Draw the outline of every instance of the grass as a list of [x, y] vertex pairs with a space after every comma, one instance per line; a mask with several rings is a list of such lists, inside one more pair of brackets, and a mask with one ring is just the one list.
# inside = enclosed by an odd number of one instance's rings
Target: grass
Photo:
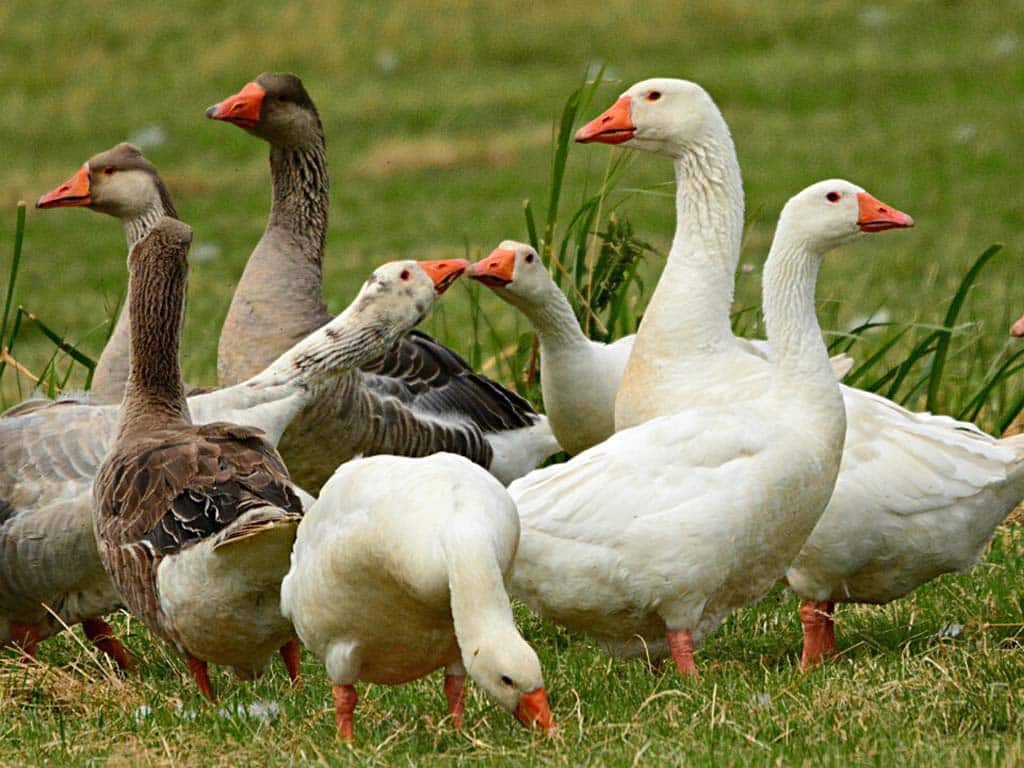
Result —
[[[6, 153], [0, 168], [0, 245], [16, 242], [18, 199], [30, 201], [69, 176], [87, 157], [121, 140], [163, 134], [145, 153], [160, 168], [207, 259], [193, 259], [184, 359], [186, 378], [197, 385], [214, 381], [216, 339], [235, 282], [264, 225], [270, 198], [265, 146], [234, 128], [202, 119], [202, 110], [267, 68], [300, 73], [324, 117], [333, 186], [325, 278], [329, 307], [341, 309], [374, 265], [394, 257], [484, 256], [500, 239], [532, 240], [561, 263], [561, 278], [594, 336], [630, 332], [657, 276], [673, 230], [670, 167], [660, 159], [553, 141], [606, 106], [632, 81], [661, 73], [698, 80], [715, 96], [733, 130], [744, 172], [748, 216], [734, 321], [743, 333], [760, 336], [759, 277], [777, 212], [789, 196], [820, 177], [845, 176], [915, 217], [918, 228], [830, 257], [819, 280], [819, 313], [834, 351], [850, 350], [857, 383], [913, 405], [972, 418], [996, 432], [1022, 407], [1019, 348], [1005, 332], [1024, 307], [1017, 267], [1024, 240], [1017, 185], [1024, 174], [1017, 127], [1024, 117], [1021, 14], [1011, 2], [964, 9], [939, 2], [718, 3], [711, 10], [670, 2], [647, 2], [641, 18], [626, 1], [518, 6], [453, 1], [441, 12], [423, 0], [387, 7], [317, 1], [291, 7], [231, 0], [213, 10], [195, 0], [162, 9], [97, 1], [68, 13], [17, 0], [0, 7], [0, 130]], [[521, 613], [524, 632], [540, 653], [562, 738], [552, 742], [532, 737], [473, 691], [463, 736], [447, 730], [439, 679], [363, 692], [354, 751], [336, 745], [323, 670], [306, 657], [306, 686], [290, 693], [280, 665], [253, 686], [218, 677], [226, 708], [276, 701], [280, 712], [268, 721], [203, 707], [180, 662], [123, 616], [116, 625], [140, 660], [140, 677], [122, 679], [80, 641], [80, 630], [45, 643], [38, 667], [0, 659], [0, 764], [125, 764], [410, 764], [432, 759], [454, 764], [1015, 764], [1024, 760], [1020, 590], [1021, 529], [1011, 524], [999, 530], [987, 560], [967, 575], [945, 577], [891, 606], [840, 609], [841, 662], [803, 675], [798, 669], [799, 628], [794, 597], [780, 592], [732, 618], [701, 650], [702, 681], [683, 685], [669, 669], [653, 676], [644, 664], [612, 662], [581, 639]], [[91, 359], [98, 356], [124, 288], [124, 237], [114, 220], [83, 212], [28, 209], [19, 264], [0, 251], [5, 306], [1, 337], [48, 388], [85, 385], [88, 367], [54, 354], [55, 340]], [[487, 292], [464, 280], [447, 294], [428, 326], [476, 364], [525, 391], [531, 345], [526, 323]], [[612, 83], [584, 90], [567, 122], [558, 115], [584, 70], [601, 68]], [[26, 383], [7, 368], [0, 379], [0, 399], [17, 400]], [[600, 301], [605, 277], [622, 291], [593, 318], [581, 305]]]

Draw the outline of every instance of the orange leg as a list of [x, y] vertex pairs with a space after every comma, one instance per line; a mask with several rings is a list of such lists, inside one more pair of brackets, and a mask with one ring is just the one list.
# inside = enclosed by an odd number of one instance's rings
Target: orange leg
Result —
[[126, 671], [132, 671], [134, 667], [133, 660], [120, 642], [115, 638], [111, 626], [101, 619], [91, 619], [82, 622], [86, 637], [103, 652], [113, 659], [120, 669]]
[[353, 685], [339, 685], [335, 684], [332, 689], [333, 693], [338, 737], [345, 741], [351, 741], [353, 737], [353, 713], [358, 701], [358, 695]]
[[668, 644], [679, 673], [685, 677], [698, 678], [699, 674], [693, 657], [694, 649], [692, 637], [689, 631], [683, 630], [669, 630], [667, 634]]
[[36, 647], [39, 641], [39, 635], [38, 628], [33, 625], [17, 623], [11, 622], [10, 627], [11, 641], [23, 651], [22, 661], [27, 662], [36, 658]]
[[807, 600], [801, 604], [800, 611], [804, 637], [801, 667], [807, 669], [839, 654], [835, 638], [833, 615], [835, 604], [832, 602]]
[[291, 683], [292, 688], [298, 688], [301, 684], [301, 678], [300, 674], [301, 664], [301, 652], [299, 644], [297, 640], [293, 638], [280, 648], [280, 654], [286, 667]]
[[448, 709], [452, 719], [452, 727], [456, 730], [461, 730], [463, 723], [463, 716], [465, 696], [466, 675], [445, 675], [444, 690], [448, 705]]
[[212, 703], [216, 703], [216, 696], [214, 692], [208, 675], [207, 662], [197, 658], [189, 654], [186, 657], [187, 664], [204, 696]]

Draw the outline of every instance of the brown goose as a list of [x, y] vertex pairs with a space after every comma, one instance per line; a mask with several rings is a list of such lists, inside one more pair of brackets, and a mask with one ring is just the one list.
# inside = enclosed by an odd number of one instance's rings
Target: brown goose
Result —
[[[37, 642], [80, 621], [90, 636], [123, 667], [128, 664], [128, 656], [116, 641], [108, 642], [109, 628], [100, 618], [115, 609], [121, 602], [101, 563], [92, 528], [92, 482], [118, 431], [118, 407], [38, 400], [0, 421], [0, 645], [14, 641], [32, 656]], [[378, 268], [346, 311], [296, 345], [264, 370], [243, 383], [187, 398], [193, 424], [230, 420], [263, 430], [268, 441], [275, 445], [291, 420], [324, 390], [338, 391], [338, 379], [358, 379], [352, 368], [390, 348], [428, 312], [434, 300], [467, 265], [459, 259], [436, 262], [396, 262]], [[414, 277], [422, 287], [412, 294], [404, 289]], [[313, 498], [296, 489], [307, 507]]]
[[[545, 417], [537, 415], [523, 398], [473, 371], [463, 359], [425, 334], [415, 332], [374, 363], [364, 366], [358, 387], [346, 381], [347, 391], [327, 394], [302, 414], [284, 436], [280, 448], [298, 482], [315, 493], [340, 463], [358, 454], [388, 453], [417, 456], [445, 450], [467, 456], [506, 483], [534, 468], [539, 462], [558, 449]], [[266, 230], [251, 255], [235, 293], [221, 334], [218, 352], [218, 372], [221, 385], [234, 383], [252, 374], [301, 337], [331, 320], [323, 301], [322, 266], [328, 211], [328, 180], [323, 131], [316, 108], [298, 77], [288, 74], [262, 74], [235, 95], [208, 109], [208, 117], [233, 123], [269, 143], [273, 201]]]
[[130, 375], [121, 408], [118, 435], [94, 482], [95, 521], [101, 559], [126, 605], [153, 630], [185, 656], [203, 694], [215, 700], [206, 669], [207, 660], [230, 665], [245, 677], [260, 672], [271, 652], [289, 643], [293, 630], [275, 608], [302, 507], [279, 455], [257, 429], [223, 422], [195, 426], [191, 423], [178, 363], [180, 326], [183, 318], [190, 227], [173, 219], [163, 217], [129, 255], [129, 300], [131, 324]]
[[[166, 186], [152, 164], [132, 144], [122, 143], [90, 158], [71, 178], [38, 199], [36, 208], [85, 207], [119, 218], [124, 224], [129, 252], [162, 216], [177, 218], [175, 207]], [[96, 403], [120, 402], [128, 376], [129, 324], [127, 304], [121, 310], [114, 330], [97, 363], [90, 391], [90, 401]]]
[[[130, 255], [131, 371], [121, 408], [117, 438], [94, 483], [95, 523], [101, 558], [126, 606], [184, 656], [203, 694], [214, 700], [206, 663], [226, 664], [245, 679], [260, 672], [275, 649], [280, 648], [296, 680], [298, 655], [290, 623], [280, 615], [280, 583], [287, 569], [302, 505], [281, 458], [259, 429], [223, 422], [193, 426], [181, 382], [178, 353], [191, 229], [174, 219], [163, 218]], [[287, 382], [290, 362], [323, 371], [345, 367], [424, 318], [435, 296], [465, 269], [465, 261], [454, 260], [433, 265], [399, 262], [377, 270], [358, 302], [337, 321], [343, 328], [327, 328], [317, 343], [300, 345], [298, 357], [284, 356], [265, 372], [263, 386]], [[380, 309], [381, 295], [392, 300]]]

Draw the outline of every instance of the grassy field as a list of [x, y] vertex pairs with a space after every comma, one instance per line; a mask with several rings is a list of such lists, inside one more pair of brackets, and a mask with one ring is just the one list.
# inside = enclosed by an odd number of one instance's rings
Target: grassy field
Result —
[[[17, 200], [33, 200], [69, 176], [89, 156], [124, 139], [138, 141], [168, 181], [181, 215], [196, 231], [183, 365], [191, 383], [214, 382], [216, 338], [238, 274], [264, 226], [270, 198], [265, 146], [236, 128], [206, 120], [202, 111], [266, 69], [301, 74], [324, 119], [332, 179], [331, 225], [325, 269], [328, 306], [340, 310], [375, 264], [394, 258], [485, 254], [502, 238], [526, 239], [522, 200], [544, 207], [548, 188], [552, 127], [566, 97], [590, 67], [608, 66], [591, 117], [634, 80], [654, 75], [687, 77], [706, 86], [732, 127], [744, 173], [749, 221], [737, 289], [737, 309], [757, 305], [761, 270], [778, 210], [790, 195], [821, 177], [844, 176], [915, 217], [918, 228], [837, 254], [823, 268], [818, 292], [823, 326], [835, 333], [873, 314], [900, 323], [938, 324], [972, 260], [991, 242], [1006, 244], [976, 282], [957, 323], [942, 404], [954, 413], [996, 360], [1014, 350], [1005, 329], [1024, 309], [1024, 282], [1017, 279], [1024, 229], [1018, 184], [1024, 176], [1019, 127], [1024, 121], [1024, 6], [1018, 1], [965, 6], [935, 2], [718, 2], [712, 10], [682, 3], [575, 2], [522, 4], [309, 2], [284, 9], [270, 2], [182, 3], [158, 7], [98, 1], [69, 8], [11, 0], [0, 7], [0, 287], [5, 282]], [[219, 679], [228, 708], [274, 701], [279, 713], [268, 720], [203, 708], [181, 665], [133, 624], [127, 640], [142, 659], [141, 678], [120, 679], [70, 636], [43, 645], [43, 667], [23, 667], [8, 656], [0, 669], [0, 764], [163, 764], [414, 763], [436, 753], [450, 763], [561, 764], [1013, 764], [1024, 760], [1022, 606], [1018, 591], [1022, 533], [1009, 525], [996, 538], [991, 556], [968, 576], [945, 578], [892, 607], [842, 609], [838, 627], [846, 655], [837, 665], [804, 675], [797, 669], [799, 630], [793, 597], [781, 593], [732, 619], [701, 651], [702, 681], [682, 686], [669, 670], [653, 676], [639, 663], [614, 663], [579, 639], [523, 615], [526, 632], [541, 653], [561, 738], [553, 742], [533, 738], [474, 692], [464, 736], [445, 728], [439, 680], [364, 694], [357, 723], [364, 735], [352, 752], [335, 744], [323, 672], [308, 658], [306, 687], [290, 694], [280, 668], [253, 687]], [[124, 283], [124, 236], [115, 220], [82, 211], [30, 211], [16, 299], [87, 353], [97, 356]], [[674, 230], [670, 165], [660, 157], [632, 157], [615, 200], [641, 236], [663, 254]], [[470, 284], [452, 289], [427, 327], [469, 356]], [[565, 208], [601, 178], [615, 149], [574, 146], [569, 158]], [[31, 330], [18, 338], [17, 359], [38, 371], [53, 351], [49, 342]], [[509, 344], [526, 326], [486, 292], [480, 305]], [[1019, 378], [998, 387], [980, 418], [988, 428], [1021, 392]], [[884, 343], [884, 330], [853, 348], [860, 360]], [[897, 360], [927, 328], [910, 332], [888, 355]], [[648, 292], [662, 264], [654, 256], [642, 268]], [[16, 400], [19, 384], [5, 373], [2, 394]], [[757, 319], [745, 314], [745, 329], [757, 334]]]

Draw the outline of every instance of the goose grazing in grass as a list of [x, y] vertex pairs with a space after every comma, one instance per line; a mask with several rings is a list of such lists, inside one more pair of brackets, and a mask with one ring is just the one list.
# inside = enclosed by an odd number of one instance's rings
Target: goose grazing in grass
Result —
[[[117, 436], [94, 482], [95, 524], [101, 559], [124, 602], [147, 626], [185, 656], [203, 694], [214, 701], [206, 663], [229, 665], [244, 679], [261, 672], [272, 652], [289, 644], [293, 627], [280, 613], [280, 588], [303, 509], [281, 458], [259, 429], [225, 422], [193, 425], [184, 395], [178, 361], [179, 334], [183, 315], [190, 228], [175, 220], [164, 217], [130, 255], [131, 372], [121, 408]], [[346, 337], [343, 346], [308, 348], [302, 352], [323, 367], [329, 358], [357, 359], [397, 327], [416, 325], [428, 311], [435, 296], [463, 271], [466, 263], [453, 262], [433, 276], [412, 262], [391, 264], [377, 270], [341, 330], [330, 329], [327, 338]], [[284, 651], [297, 663], [297, 649]]]
[[[505, 484], [529, 471], [559, 448], [544, 417], [537, 415], [523, 398], [473, 371], [461, 357], [421, 332], [411, 334], [386, 354], [364, 366], [359, 384], [322, 396], [289, 428], [280, 447], [298, 483], [315, 493], [339, 464], [355, 456], [382, 453], [418, 456], [445, 450], [463, 455], [484, 466]], [[322, 267], [328, 212], [328, 178], [323, 130], [317, 111], [298, 76], [264, 73], [237, 93], [207, 110], [208, 117], [232, 123], [269, 143], [273, 201], [266, 229], [250, 258], [234, 295], [219, 342], [218, 369], [220, 385], [229, 385], [250, 376], [299, 339], [331, 320], [323, 300]]]
[[817, 522], [831, 494], [842, 453], [845, 418], [842, 401], [815, 316], [814, 291], [819, 263], [826, 252], [862, 236], [872, 226], [864, 206], [878, 202], [850, 183], [836, 180], [817, 183], [794, 196], [784, 207], [764, 273], [763, 308], [774, 361], [765, 364], [771, 372], [755, 395], [737, 403], [697, 405], [619, 432], [566, 463], [535, 471], [508, 488], [520, 511], [522, 535], [513, 573], [513, 593], [543, 616], [589, 634], [618, 655], [637, 655], [647, 643], [660, 653], [665, 639], [680, 673], [695, 676], [694, 648], [733, 611], [759, 599], [780, 579]]
[[[123, 222], [129, 251], [145, 236], [153, 225], [163, 216], [177, 218], [175, 207], [165, 184], [152, 164], [132, 144], [123, 143], [91, 157], [72, 177], [37, 200], [36, 207], [42, 209], [70, 207], [84, 207], [116, 217]], [[113, 331], [96, 365], [89, 394], [91, 403], [120, 403], [128, 376], [129, 327], [128, 308], [126, 303], [122, 308]]]
[[[0, 553], [0, 644], [14, 642], [34, 656], [37, 642], [81, 621], [88, 635], [123, 668], [131, 662], [102, 619], [122, 603], [101, 563], [93, 531], [91, 485], [118, 431], [118, 408], [112, 405], [94, 406], [67, 401], [51, 402], [31, 401], [32, 406], [0, 420]], [[326, 388], [336, 389], [335, 378], [360, 375], [352, 369], [388, 349], [428, 311], [432, 303], [404, 292], [403, 273], [422, 282], [424, 272], [442, 292], [467, 264], [462, 259], [431, 262], [400, 261], [379, 267], [347, 310], [289, 350], [259, 374], [239, 384], [186, 399], [194, 425], [226, 420], [258, 429], [274, 445], [292, 419]], [[287, 647], [285, 660], [293, 677], [298, 674], [297, 657]], [[295, 488], [307, 508], [313, 499]]]
[[553, 724], [537, 655], [518, 633], [505, 586], [519, 539], [519, 523], [515, 505], [499, 482], [464, 457], [444, 453], [422, 458], [379, 456], [347, 462], [332, 476], [300, 526], [289, 572], [282, 584], [282, 612], [292, 620], [302, 642], [324, 662], [333, 687], [338, 735], [351, 740], [357, 681], [399, 685], [445, 667], [445, 691], [454, 728], [462, 726], [465, 677], [467, 673], [498, 703], [527, 725], [551, 729]]
[[[1015, 438], [996, 440], [966, 422], [907, 410], [883, 398], [849, 387], [841, 387], [848, 423], [842, 466], [830, 503], [786, 575], [790, 585], [800, 597], [804, 634], [803, 665], [808, 666], [836, 653], [832, 614], [835, 602], [885, 603], [944, 573], [964, 570], [976, 563], [999, 522], [1024, 494], [1024, 445]], [[724, 119], [707, 92], [687, 81], [659, 78], [633, 84], [612, 107], [579, 130], [576, 141], [614, 144], [671, 157], [676, 171], [677, 228], [666, 267], [645, 313], [616, 401], [616, 428], [628, 427], [699, 403], [738, 404], [756, 396], [772, 375], [772, 367], [732, 335], [729, 314], [742, 231], [743, 196], [737, 157]], [[873, 231], [913, 223], [878, 203], [869, 227]]]
[[[570, 455], [574, 455], [608, 438], [614, 431], [615, 400], [621, 378], [635, 340], [635, 335], [625, 336], [611, 343], [590, 340], [584, 333], [568, 300], [546, 270], [537, 252], [530, 245], [513, 241], [504, 241], [487, 257], [469, 266], [466, 275], [490, 287], [500, 298], [518, 309], [528, 318], [538, 336], [540, 347], [540, 379], [545, 411], [554, 434], [559, 443]], [[845, 355], [836, 355], [831, 361], [836, 377], [841, 379], [852, 365], [852, 359]], [[745, 340], [752, 352], [768, 359], [768, 345], [761, 340]]]

